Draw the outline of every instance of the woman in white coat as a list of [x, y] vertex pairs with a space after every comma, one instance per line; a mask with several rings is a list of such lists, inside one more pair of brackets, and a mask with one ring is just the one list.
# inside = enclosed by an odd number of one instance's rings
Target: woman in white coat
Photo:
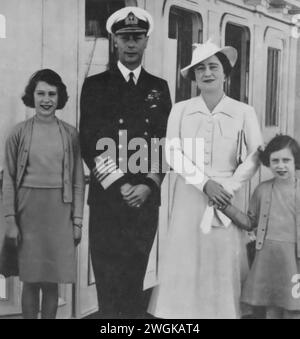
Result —
[[[158, 265], [155, 269], [158, 274], [156, 285], [153, 290], [148, 312], [158, 318], [239, 318], [241, 314], [239, 298], [242, 283], [248, 270], [248, 265], [245, 245], [244, 232], [236, 227], [225, 215], [213, 206], [224, 206], [232, 201], [241, 200], [238, 190], [254, 175], [258, 167], [257, 149], [262, 143], [262, 139], [259, 124], [253, 107], [230, 98], [223, 93], [224, 82], [237, 60], [237, 51], [232, 47], [221, 48], [209, 41], [203, 44], [195, 44], [191, 64], [181, 70], [183, 77], [195, 79], [201, 92], [200, 96], [175, 104], [169, 118], [167, 131], [166, 152], [167, 161], [172, 169], [165, 178], [165, 191], [167, 195], [162, 195], [162, 210], [165, 217], [161, 217], [157, 238], [159, 242], [159, 251], [153, 251], [152, 255], [159, 254]], [[151, 270], [151, 257], [148, 268]]]

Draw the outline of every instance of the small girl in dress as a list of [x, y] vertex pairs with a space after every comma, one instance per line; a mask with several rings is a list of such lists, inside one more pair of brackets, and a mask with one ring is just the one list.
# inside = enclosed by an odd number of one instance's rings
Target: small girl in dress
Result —
[[243, 288], [241, 301], [253, 306], [264, 306], [266, 310], [266, 318], [270, 319], [287, 318], [300, 318], [300, 298], [294, 293], [297, 275], [300, 271], [300, 179], [296, 177], [295, 170], [300, 168], [300, 149], [298, 143], [292, 138], [286, 135], [279, 135], [272, 139], [260, 155], [260, 159], [264, 165], [270, 168], [275, 178], [261, 183], [255, 190], [251, 199], [247, 216], [230, 204], [223, 211], [237, 226], [249, 230], [257, 227], [256, 244], [256, 257]]
[[55, 318], [58, 305], [58, 283], [75, 283], [76, 271], [75, 246], [80, 242], [83, 212], [84, 192], [84, 180], [82, 159], [80, 153], [78, 133], [75, 128], [55, 116], [56, 109], [62, 109], [66, 104], [68, 97], [66, 87], [57, 73], [49, 69], [44, 69], [35, 73], [29, 81], [22, 99], [26, 107], [35, 108], [36, 113], [34, 117], [18, 124], [7, 139], [5, 153], [5, 162], [3, 182], [3, 202], [5, 210], [5, 215], [8, 226], [7, 237], [18, 245], [18, 258], [20, 279], [23, 283], [22, 300], [22, 310], [24, 318], [37, 318], [40, 304], [40, 292], [42, 292], [41, 313], [41, 318]]

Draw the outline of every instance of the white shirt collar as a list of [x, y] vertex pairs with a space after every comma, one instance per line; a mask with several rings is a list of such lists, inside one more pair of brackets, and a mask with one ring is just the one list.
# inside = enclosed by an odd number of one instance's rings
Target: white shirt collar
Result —
[[132, 72], [133, 72], [134, 76], [133, 79], [136, 85], [139, 78], [141, 71], [142, 66], [141, 65], [136, 68], [135, 70], [130, 70], [119, 61], [118, 61], [117, 65], [125, 80], [127, 83], [129, 80], [129, 73]]

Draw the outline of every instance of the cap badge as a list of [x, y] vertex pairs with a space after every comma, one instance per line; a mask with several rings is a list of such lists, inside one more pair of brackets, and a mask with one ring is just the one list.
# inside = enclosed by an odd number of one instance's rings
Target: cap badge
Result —
[[126, 26], [128, 25], [132, 26], [133, 25], [138, 25], [138, 19], [134, 14], [133, 12], [130, 12], [126, 18], [125, 20], [125, 24]]

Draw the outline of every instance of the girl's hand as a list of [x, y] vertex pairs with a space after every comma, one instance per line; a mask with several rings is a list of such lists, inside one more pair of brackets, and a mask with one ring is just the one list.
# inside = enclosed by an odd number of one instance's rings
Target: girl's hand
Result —
[[221, 211], [225, 209], [228, 205], [229, 204], [224, 205], [226, 204], [223, 205], [219, 204], [213, 204], [215, 203], [211, 200], [208, 201], [208, 206], [213, 207], [216, 209], [220, 210]]
[[6, 237], [12, 245], [16, 246], [17, 247], [20, 242], [21, 238], [21, 234], [18, 227], [14, 216], [10, 216], [5, 218], [8, 226], [6, 232]]
[[217, 209], [221, 211], [223, 211], [228, 205], [229, 204], [220, 205], [219, 203], [218, 205], [214, 204], [213, 206]]
[[74, 243], [76, 247], [78, 246], [81, 241], [82, 233], [82, 226], [77, 225], [73, 224], [73, 233]]

